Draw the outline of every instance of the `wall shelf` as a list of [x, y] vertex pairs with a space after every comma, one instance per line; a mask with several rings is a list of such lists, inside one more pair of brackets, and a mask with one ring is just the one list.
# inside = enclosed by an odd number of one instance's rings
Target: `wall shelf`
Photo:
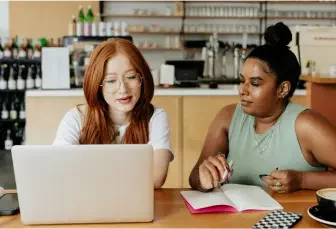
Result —
[[260, 19], [264, 17], [255, 17], [239, 16], [185, 16], [186, 19], [237, 19], [241, 20], [252, 19]]
[[139, 50], [144, 51], [180, 51], [183, 49], [179, 48], [139, 48]]
[[25, 123], [26, 121], [27, 120], [17, 119], [13, 119], [15, 120], [9, 119], [0, 119], [0, 123], [15, 123], [16, 122], [21, 123]]
[[269, 4], [333, 4], [336, 2], [326, 1], [266, 1], [268, 5]]
[[[332, 2], [327, 2], [316, 0], [302, 0], [298, 1], [294, 0], [268, 0], [267, 4], [335, 4], [336, 2], [336, 1]], [[208, 3], [266, 3], [266, 0], [185, 0], [185, 3], [201, 3], [206, 1]], [[182, 2], [182, 0], [122, 0], [125, 2], [140, 2], [147, 3], [145, 2], [152, 3], [167, 3]], [[121, 1], [119, 0], [107, 0], [105, 1], [116, 2]]]
[[16, 58], [18, 59], [10, 58], [3, 58], [1, 59], [0, 60], [0, 64], [11, 64], [15, 63], [22, 64], [39, 64], [41, 63], [41, 59], [40, 58], [34, 59], [24, 59]]
[[153, 35], [157, 34], [164, 35], [176, 35], [180, 33], [179, 31], [156, 31], [158, 32], [150, 31], [129, 31], [129, 34], [132, 35], [141, 35], [139, 34], [148, 35]]
[[280, 17], [272, 16], [268, 16], [267, 19], [272, 20], [336, 20], [336, 17], [326, 17], [328, 18], [324, 17]]
[[[184, 31], [186, 32], [181, 33], [178, 31], [175, 32], [171, 31], [169, 32], [168, 30], [167, 32], [163, 31], [154, 32], [148, 31], [145, 31], [141, 32], [129, 32], [131, 36], [132, 35], [142, 35], [140, 34], [147, 35], [177, 35], [181, 34], [186, 35], [209, 35], [214, 33], [212, 32], [190, 32]], [[241, 32], [219, 32], [216, 34], [221, 35], [242, 35], [246, 33]], [[248, 32], [245, 34], [252, 35], [261, 35], [263, 34], [258, 32], [250, 33], [252, 32]]]
[[144, 15], [140, 14], [102, 14], [101, 17], [119, 17], [130, 18], [128, 17], [135, 18], [182, 18], [182, 16], [172, 15], [158, 15], [150, 14], [151, 15], [142, 14]]
[[1, 92], [6, 93], [18, 93], [19, 92], [23, 93], [27, 90], [26, 89], [22, 90], [15, 89], [15, 90], [6, 89], [4, 90], [0, 89], [0, 94]]

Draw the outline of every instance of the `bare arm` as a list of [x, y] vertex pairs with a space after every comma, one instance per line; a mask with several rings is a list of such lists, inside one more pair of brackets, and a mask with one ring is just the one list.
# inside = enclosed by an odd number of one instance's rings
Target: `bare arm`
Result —
[[230, 123], [236, 107], [236, 103], [225, 107], [218, 113], [213, 121], [210, 126], [198, 160], [196, 164], [192, 170], [189, 179], [189, 183], [192, 188], [195, 189], [201, 190], [199, 183], [199, 166], [203, 161], [211, 156], [216, 156], [218, 152], [222, 152], [223, 154], [227, 155], [228, 151], [228, 135]]
[[[335, 170], [336, 166], [336, 128], [329, 123], [323, 116], [311, 110], [300, 113], [296, 122], [296, 130], [299, 142], [303, 150], [311, 154], [313, 157], [316, 163], [326, 166]], [[301, 185], [300, 185], [302, 189], [308, 189], [317, 190], [323, 188], [336, 187], [336, 172], [332, 171], [324, 171], [322, 172], [302, 172]]]
[[[154, 166], [153, 170], [154, 176], [154, 188], [156, 189], [160, 189], [163, 185], [165, 182], [167, 176], [169, 165], [169, 164], [173, 158], [173, 156], [171, 152], [169, 150], [165, 149], [158, 149], [154, 151]], [[160, 155], [159, 157], [155, 155]]]

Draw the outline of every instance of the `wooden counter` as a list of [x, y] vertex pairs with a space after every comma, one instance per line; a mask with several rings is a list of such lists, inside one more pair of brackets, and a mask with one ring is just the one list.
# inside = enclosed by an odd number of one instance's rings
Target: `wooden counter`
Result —
[[[138, 228], [142, 227], [149, 228], [157, 228], [184, 227], [199, 228], [203, 227], [212, 228], [225, 228], [229, 227], [250, 228], [259, 220], [265, 216], [268, 212], [267, 211], [248, 213], [219, 213], [197, 214], [191, 214], [180, 196], [180, 189], [164, 189], [155, 191], [155, 217], [154, 221], [150, 223], [114, 224], [101, 224], [53, 225], [22, 225], [19, 215], [11, 216], [0, 216], [0, 226], [3, 228], [18, 228], [41, 227], [45, 228], [49, 227], [66, 228], [81, 227], [79, 228], [99, 227]], [[294, 212], [302, 214], [303, 216], [302, 220], [294, 228], [318, 228], [325, 227], [308, 216], [307, 211], [308, 208], [316, 204], [315, 191], [299, 191], [291, 194], [270, 194], [284, 207], [284, 211]]]
[[336, 108], [335, 104], [336, 98], [336, 78], [321, 77], [313, 76], [301, 76], [301, 79], [307, 81], [307, 96], [310, 101], [310, 107], [321, 114], [332, 124], [336, 127]]
[[[206, 135], [211, 122], [222, 107], [234, 103], [239, 103], [238, 85], [225, 85], [225, 87], [217, 89], [200, 88], [188, 89], [179, 88], [163, 89], [155, 89], [155, 94], [152, 102], [154, 105], [164, 109], [169, 114], [172, 146], [175, 157], [169, 168], [167, 179], [164, 188], [189, 188], [188, 179], [191, 170], [198, 158]], [[52, 144], [58, 126], [61, 120], [67, 111], [75, 106], [84, 102], [83, 90], [79, 89], [75, 90], [34, 90], [26, 92], [26, 114], [27, 118], [26, 129], [26, 144]], [[309, 107], [310, 105], [305, 90], [297, 90], [292, 99], [296, 103]]]
[[314, 83], [325, 84], [336, 84], [336, 76], [335, 78], [325, 77], [320, 77], [305, 75], [303, 75], [299, 78], [302, 80]]

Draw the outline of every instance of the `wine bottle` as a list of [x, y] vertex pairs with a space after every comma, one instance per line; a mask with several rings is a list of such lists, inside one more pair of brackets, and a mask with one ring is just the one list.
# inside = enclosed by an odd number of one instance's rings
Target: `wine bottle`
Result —
[[6, 101], [3, 101], [2, 106], [1, 119], [3, 120], [7, 120], [9, 117], [9, 113], [7, 108], [7, 104]]
[[40, 72], [40, 68], [38, 67], [37, 66], [37, 70], [35, 78], [35, 88], [40, 89], [42, 85], [42, 81]]
[[12, 66], [10, 69], [10, 70], [8, 82], [8, 89], [13, 90], [17, 89], [16, 88], [16, 81], [14, 77], [14, 70]]
[[13, 100], [11, 104], [10, 115], [10, 119], [13, 120], [17, 119], [17, 111], [15, 107], [15, 103]]
[[26, 87], [27, 89], [31, 89], [34, 88], [34, 81], [32, 77], [32, 70], [30, 66], [28, 69], [28, 72], [26, 82]]
[[5, 79], [5, 72], [4, 67], [1, 67], [0, 72], [0, 90], [4, 90], [7, 89], [7, 81]]
[[9, 150], [11, 149], [13, 145], [13, 141], [11, 137], [11, 131], [9, 128], [7, 131], [7, 134], [5, 142], [4, 141], [5, 150]]
[[25, 112], [25, 109], [24, 102], [21, 102], [20, 106], [19, 117], [22, 121], [23, 120], [26, 118]]
[[25, 82], [22, 76], [22, 66], [19, 66], [19, 70], [17, 82], [17, 89], [20, 90], [24, 90], [25, 88]]

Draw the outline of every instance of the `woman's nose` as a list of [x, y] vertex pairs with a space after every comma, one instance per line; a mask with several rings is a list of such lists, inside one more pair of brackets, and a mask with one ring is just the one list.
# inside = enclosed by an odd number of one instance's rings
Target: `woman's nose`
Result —
[[239, 86], [239, 93], [242, 95], [248, 95], [248, 87], [245, 82], [243, 84], [242, 82]]

